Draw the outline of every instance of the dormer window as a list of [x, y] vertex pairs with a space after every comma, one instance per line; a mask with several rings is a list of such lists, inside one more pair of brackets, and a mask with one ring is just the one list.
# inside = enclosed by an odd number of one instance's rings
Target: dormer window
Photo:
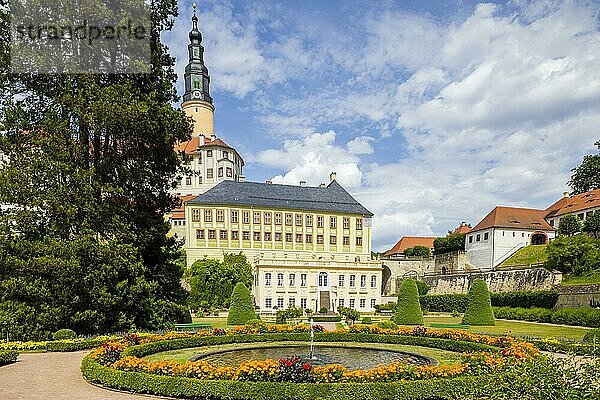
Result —
[[212, 154], [212, 150], [210, 149], [208, 150], [207, 151], [207, 157], [211, 157], [213, 156]]
[[223, 157], [224, 159], [228, 159], [228, 153], [227, 151], [223, 151]]

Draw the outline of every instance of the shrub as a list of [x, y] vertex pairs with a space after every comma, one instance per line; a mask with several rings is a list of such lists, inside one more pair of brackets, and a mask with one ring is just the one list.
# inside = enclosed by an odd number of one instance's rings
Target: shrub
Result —
[[451, 234], [445, 237], [436, 238], [434, 241], [434, 254], [441, 254], [450, 252], [455, 251], [464, 251], [465, 247], [465, 234]]
[[400, 325], [423, 325], [424, 323], [423, 315], [419, 301], [419, 297], [417, 285], [413, 279], [409, 278], [403, 280], [399, 289], [399, 291], [396, 312], [393, 318], [393, 322]]
[[0, 350], [0, 365], [8, 364], [9, 363], [16, 362], [17, 359], [19, 354], [17, 351], [11, 350]]
[[362, 321], [360, 322], [363, 324], [372, 324], [372, 319], [369, 317], [363, 317]]
[[469, 291], [467, 308], [463, 317], [462, 323], [467, 325], [478, 326], [491, 326], [495, 325], [494, 313], [491, 304], [490, 296], [486, 282], [480, 279], [476, 279]]
[[593, 308], [562, 308], [553, 310], [538, 308], [529, 309], [519, 308], [502, 307], [500, 308], [494, 308], [494, 315], [498, 318], [518, 320], [569, 325], [593, 327], [600, 327], [600, 311]]
[[230, 306], [227, 321], [227, 325], [243, 325], [250, 320], [259, 319], [259, 318], [254, 309], [251, 293], [243, 283], [238, 282], [234, 288], [231, 297]]
[[416, 282], [418, 290], [419, 295], [426, 295], [430, 288], [428, 284], [427, 283], [423, 281], [417, 280]]
[[548, 256], [547, 266], [565, 273], [571, 272], [575, 275], [583, 275], [587, 272], [600, 268], [600, 239], [596, 239], [585, 235], [578, 235], [570, 237], [561, 236], [550, 242], [546, 249]]
[[578, 232], [580, 232], [582, 228], [582, 223], [579, 218], [572, 214], [567, 214], [561, 218], [559, 223], [558, 230], [559, 234], [566, 236], [571, 236]]
[[584, 344], [585, 343], [591, 343], [600, 344], [600, 328], [596, 328], [596, 329], [589, 330], [585, 335], [583, 339]]
[[303, 313], [302, 309], [298, 307], [291, 307], [287, 309], [278, 310], [276, 313], [276, 323], [278, 324], [282, 324], [286, 323], [288, 319], [294, 318], [298, 318], [302, 317]]
[[431, 256], [431, 252], [430, 247], [417, 245], [413, 247], [405, 249], [402, 253], [406, 256], [413, 257], [429, 257]]
[[52, 339], [55, 340], [75, 339], [77, 337], [76, 332], [70, 329], [60, 329], [52, 334]]
[[309, 318], [313, 320], [313, 322], [339, 322], [341, 321], [341, 317], [337, 315], [329, 316], [317, 316], [319, 315]]
[[422, 309], [426, 309], [431, 312], [450, 312], [454, 310], [461, 312], [465, 311], [467, 306], [468, 300], [467, 294], [445, 294], [441, 295], [432, 295], [420, 296], [420, 302]]
[[351, 320], [352, 322], [353, 323], [360, 318], [360, 314], [358, 311], [351, 308], [341, 307], [339, 307], [338, 310], [339, 314], [345, 317], [346, 317], [347, 320]]
[[545, 308], [550, 309], [555, 306], [559, 296], [557, 291], [550, 290], [548, 291], [527, 291], [511, 292], [495, 293], [491, 294], [491, 302], [492, 306], [501, 307], [509, 306], [507, 307], [538, 308]]
[[392, 321], [390, 320], [388, 320], [384, 321], [378, 322], [376, 326], [382, 329], [398, 329], [398, 325]]

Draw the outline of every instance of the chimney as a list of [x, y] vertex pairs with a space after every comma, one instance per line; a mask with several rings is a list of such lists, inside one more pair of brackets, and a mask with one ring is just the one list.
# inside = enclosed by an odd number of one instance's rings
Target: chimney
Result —
[[210, 140], [213, 141], [216, 139], [216, 135], [215, 134], [211, 134], [210, 136]]
[[569, 192], [563, 192], [563, 197], [565, 198], [569, 198]]
[[462, 221], [460, 224], [461, 228], [463, 226], [466, 226], [467, 225], [465, 221]]
[[319, 188], [324, 188], [327, 186], [323, 183], [322, 182], [319, 186]]
[[245, 182], [245, 176], [243, 175], [239, 175], [239, 182]]
[[331, 172], [330, 175], [330, 182], [332, 182], [336, 180], [336, 172]]
[[268, 184], [272, 184], [272, 181], [270, 180], [266, 180], [265, 183]]
[[300, 181], [299, 184], [301, 187], [306, 187], [306, 181]]

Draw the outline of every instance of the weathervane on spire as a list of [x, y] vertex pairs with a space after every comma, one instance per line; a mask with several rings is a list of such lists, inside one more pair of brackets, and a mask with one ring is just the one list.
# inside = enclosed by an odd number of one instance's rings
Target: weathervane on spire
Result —
[[196, 14], [196, 8], [197, 6], [195, 2], [192, 3], [192, 4], [194, 15]]

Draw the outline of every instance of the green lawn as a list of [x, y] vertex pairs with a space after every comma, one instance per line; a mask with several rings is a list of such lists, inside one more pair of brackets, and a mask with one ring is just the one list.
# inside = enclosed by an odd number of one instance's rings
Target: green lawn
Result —
[[[495, 326], [471, 326], [468, 331], [479, 333], [498, 335], [501, 334], [508, 334], [517, 336], [534, 337], [550, 337], [574, 340], [580, 341], [590, 328], [578, 327], [555, 326], [530, 322], [516, 321], [509, 321], [497, 320]], [[457, 324], [461, 324], [461, 317], [425, 316], [425, 323], [428, 327], [430, 323]]]
[[600, 283], [600, 271], [594, 271], [588, 275], [580, 276], [574, 276], [570, 274], [563, 275], [563, 279], [561, 284], [566, 285], [592, 284], [596, 284]]
[[196, 323], [211, 324], [211, 325], [213, 329], [218, 328], [227, 328], [227, 317], [212, 316], [210, 317], [194, 317], [193, 319], [193, 323]]
[[547, 261], [546, 246], [548, 245], [530, 245], [520, 249], [501, 264], [499, 268], [511, 268], [509, 267], [528, 265], [542, 263]]
[[[306, 342], [275, 342], [271, 343], [261, 343], [233, 344], [183, 349], [158, 353], [143, 358], [150, 361], [169, 360], [184, 363], [192, 356], [216, 350], [228, 350], [241, 349], [249, 347], [292, 346], [300, 344], [306, 344]], [[362, 344], [358, 343], [338, 342], [340, 343], [315, 343], [317, 344], [343, 346], [344, 347], [362, 347], [389, 350], [397, 350], [417, 353], [437, 359], [442, 364], [453, 364], [460, 361], [460, 354], [444, 350], [417, 346], [377, 343], [366, 343]]]

